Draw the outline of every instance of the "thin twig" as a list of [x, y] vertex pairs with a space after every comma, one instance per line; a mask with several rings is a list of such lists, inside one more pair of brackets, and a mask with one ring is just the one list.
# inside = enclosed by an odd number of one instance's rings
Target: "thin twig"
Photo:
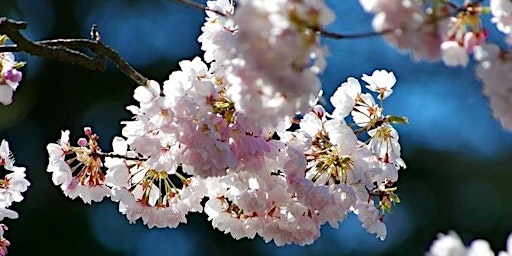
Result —
[[[0, 52], [25, 52], [32, 55], [41, 57], [75, 64], [89, 69], [102, 71], [106, 70], [105, 58], [110, 59], [116, 66], [119, 70], [138, 84], [142, 86], [146, 85], [148, 79], [138, 72], [132, 67], [113, 49], [105, 45], [100, 41], [98, 35], [98, 40], [80, 39], [64, 39], [48, 40], [32, 42], [23, 36], [19, 31], [27, 27], [27, 23], [19, 21], [12, 20], [5, 17], [0, 17], [0, 34], [6, 34], [14, 44], [10, 45], [0, 46]], [[92, 57], [75, 49], [87, 49], [94, 53]]]
[[376, 31], [367, 32], [355, 34], [339, 34], [323, 30], [324, 29], [318, 29], [317, 31], [323, 36], [328, 38], [337, 39], [355, 39], [374, 36], [379, 36], [390, 33], [396, 30], [392, 29], [389, 29], [378, 32]]
[[118, 154], [112, 152], [108, 152], [102, 153], [104, 152], [98, 152], [98, 155], [105, 157], [118, 158], [124, 159], [127, 160], [141, 161], [145, 161], [148, 159], [141, 157], [131, 157]]
[[39, 41], [40, 44], [51, 46], [57, 46], [69, 48], [84, 48], [88, 49], [94, 53], [100, 58], [108, 57], [115, 65], [118, 69], [133, 80], [140, 85], [145, 85], [148, 79], [143, 76], [137, 71], [127, 63], [127, 61], [120, 57], [120, 55], [114, 50], [108, 46], [99, 41], [84, 39], [57, 39], [53, 40]]
[[170, 1], [175, 1], [180, 3], [194, 8], [199, 10], [206, 11], [210, 11], [222, 16], [226, 16], [226, 14], [220, 11], [211, 9], [207, 7], [207, 6], [200, 3], [189, 0], [172, 0]]
[[[395, 30], [388, 30], [380, 32], [371, 32], [355, 34], [340, 34], [328, 31], [321, 29], [315, 28], [313, 29], [320, 33], [319, 34], [325, 37], [335, 39], [353, 39], [373, 36], [377, 36], [388, 33], [389, 33]], [[202, 4], [189, 0], [172, 0], [194, 8], [200, 10], [207, 11], [211, 11], [222, 16], [226, 16], [226, 14], [219, 11], [213, 10]]]

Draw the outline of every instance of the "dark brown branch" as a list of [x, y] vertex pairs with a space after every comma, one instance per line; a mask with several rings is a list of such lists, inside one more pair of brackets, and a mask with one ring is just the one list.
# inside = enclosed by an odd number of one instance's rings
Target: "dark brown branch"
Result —
[[[394, 30], [388, 30], [380, 32], [373, 32], [354, 34], [340, 34], [332, 32], [327, 31], [322, 29], [313, 29], [315, 30], [325, 37], [335, 39], [353, 39], [373, 36], [377, 36], [392, 32]], [[202, 11], [211, 11], [217, 14], [222, 16], [226, 16], [226, 14], [219, 11], [210, 9], [206, 6], [202, 4], [189, 0], [172, 0]]]
[[[81, 39], [64, 39], [48, 40], [33, 42], [24, 37], [19, 31], [27, 27], [27, 23], [13, 20], [2, 17], [0, 19], [0, 34], [6, 34], [14, 44], [12, 45], [0, 46], [0, 52], [25, 52], [32, 55], [55, 60], [71, 63], [93, 70], [104, 71], [106, 68], [105, 58], [110, 59], [116, 66], [119, 70], [138, 84], [142, 86], [146, 85], [148, 79], [139, 73], [124, 60], [116, 51], [97, 40]], [[92, 57], [76, 49], [87, 49], [95, 55]]]
[[40, 41], [38, 42], [44, 45], [63, 47], [75, 49], [76, 48], [86, 48], [95, 53], [98, 58], [102, 60], [106, 57], [112, 61], [120, 71], [140, 85], [145, 85], [148, 79], [143, 76], [126, 62], [117, 52], [108, 46], [99, 41], [84, 39], [57, 39], [55, 40]]
[[354, 39], [368, 37], [374, 36], [378, 36], [390, 33], [394, 31], [393, 29], [384, 30], [380, 32], [376, 32], [376, 31], [362, 33], [354, 34], [339, 34], [323, 30], [324, 29], [317, 29], [318, 33], [323, 36], [328, 38], [337, 39]]
[[172, 0], [183, 4], [199, 10], [206, 11], [210, 11], [222, 16], [225, 16], [228, 15], [220, 11], [211, 9], [209, 8], [205, 5], [189, 0]]

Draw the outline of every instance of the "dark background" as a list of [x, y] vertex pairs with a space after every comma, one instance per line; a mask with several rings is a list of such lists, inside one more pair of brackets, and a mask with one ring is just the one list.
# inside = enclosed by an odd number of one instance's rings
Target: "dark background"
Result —
[[[324, 226], [321, 238], [311, 246], [290, 246], [276, 247], [273, 243], [265, 244], [261, 238], [237, 241], [210, 226], [204, 214], [192, 214], [187, 225], [181, 225], [175, 229], [148, 229], [140, 223], [132, 225], [117, 210], [117, 205], [107, 201], [91, 206], [66, 198], [51, 181], [51, 177], [46, 171], [46, 144], [57, 141], [61, 130], [71, 129], [73, 142], [82, 134], [82, 126], [91, 126], [101, 136], [102, 147], [108, 151], [112, 137], [120, 134], [120, 121], [131, 117], [124, 107], [133, 103], [132, 94], [136, 84], [111, 66], [107, 72], [92, 71], [66, 64], [18, 54], [18, 59], [27, 61], [22, 82], [10, 107], [0, 106], [0, 138], [7, 138], [19, 165], [26, 166], [31, 185], [23, 201], [12, 206], [21, 216], [16, 220], [4, 220], [10, 229], [4, 234], [11, 242], [10, 255], [320, 255], [423, 255], [438, 232], [457, 231], [466, 244], [477, 237], [489, 240], [494, 250], [504, 249], [507, 236], [512, 231], [511, 172], [511, 134], [504, 131], [492, 117], [486, 98], [480, 94], [481, 88], [473, 73], [474, 67], [447, 69], [440, 63], [413, 62], [408, 54], [400, 54], [378, 37], [348, 41], [324, 40], [331, 52], [327, 70], [321, 75], [327, 100], [338, 85], [350, 76], [360, 77], [364, 73], [369, 74], [377, 68], [394, 71], [398, 80], [394, 93], [385, 104], [385, 113], [409, 116], [410, 125], [399, 127], [404, 158], [409, 168], [400, 172], [398, 193], [403, 201], [387, 219], [389, 237], [383, 242], [365, 232], [355, 216], [351, 216], [336, 229]], [[98, 23], [103, 42], [115, 49], [147, 77], [163, 82], [182, 59], [190, 59], [201, 54], [197, 40], [204, 17], [202, 12], [167, 1], [151, 0], [84, 0], [68, 1], [46, 0], [0, 0], [0, 15], [29, 22], [29, 29], [23, 33], [33, 40], [88, 37], [91, 24]], [[328, 29], [344, 33], [370, 31], [371, 16], [363, 13], [356, 1], [327, 1], [337, 14], [337, 20]], [[501, 41], [501, 37], [492, 29], [490, 40]]]

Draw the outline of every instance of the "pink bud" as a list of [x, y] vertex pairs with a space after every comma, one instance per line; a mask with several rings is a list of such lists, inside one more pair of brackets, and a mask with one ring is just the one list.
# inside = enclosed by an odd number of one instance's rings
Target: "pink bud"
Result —
[[473, 32], [469, 32], [464, 35], [464, 41], [463, 43], [464, 49], [465, 47], [469, 54], [473, 52], [473, 48], [478, 44], [478, 40], [476, 36]]
[[464, 40], [463, 45], [467, 50], [469, 54], [473, 53], [474, 47], [477, 46], [485, 44], [486, 34], [486, 32], [484, 31], [480, 33], [477, 33], [469, 32], [464, 35]]
[[22, 79], [22, 72], [19, 71], [15, 69], [10, 69], [6, 71], [5, 71], [3, 75], [4, 79], [10, 81], [14, 83], [17, 83], [21, 81]]
[[84, 132], [87, 136], [91, 136], [93, 133], [91, 127], [84, 127]]
[[315, 106], [313, 109], [313, 112], [320, 118], [322, 118], [324, 115], [324, 111], [323, 107], [319, 106]]
[[82, 147], [86, 147], [88, 145], [88, 141], [84, 138], [80, 138], [78, 141], [78, 145]]

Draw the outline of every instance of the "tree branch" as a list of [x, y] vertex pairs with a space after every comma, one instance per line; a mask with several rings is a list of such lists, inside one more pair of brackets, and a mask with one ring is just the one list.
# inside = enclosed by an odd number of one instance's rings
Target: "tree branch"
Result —
[[[88, 69], [102, 71], [106, 70], [105, 58], [110, 59], [120, 71], [141, 86], [146, 86], [148, 79], [142, 75], [127, 63], [116, 51], [99, 41], [99, 35], [96, 29], [93, 40], [85, 39], [66, 39], [46, 40], [33, 42], [24, 37], [19, 31], [24, 29], [28, 26], [26, 22], [12, 20], [5, 17], [0, 17], [0, 34], [6, 34], [14, 44], [8, 45], [0, 46], [0, 52], [25, 52], [31, 55], [38, 56], [43, 58], [52, 59], [77, 65], [84, 67]], [[75, 49], [87, 49], [95, 55], [92, 57]]]
[[[391, 29], [379, 32], [374, 32], [376, 31], [354, 34], [341, 34], [328, 31], [321, 28], [310, 28], [318, 32], [322, 36], [327, 38], [338, 39], [354, 39], [373, 36], [377, 36], [389, 33], [395, 31]], [[199, 10], [206, 11], [210, 11], [222, 16], [227, 16], [226, 14], [216, 10], [213, 10], [202, 4], [191, 0], [170, 0], [175, 1], [191, 7]]]
[[215, 13], [221, 16], [226, 16], [228, 15], [220, 11], [211, 9], [205, 5], [201, 4], [202, 3], [195, 2], [191, 0], [172, 0], [170, 1], [175, 1], [187, 6], [200, 10], [205, 11], [210, 11]]
[[322, 36], [327, 37], [325, 38], [340, 39], [354, 39], [368, 37], [375, 36], [379, 36], [393, 32], [396, 29], [390, 29], [384, 30], [379, 32], [375, 31], [368, 32], [355, 34], [340, 34], [328, 31], [326, 31], [320, 28], [321, 29], [317, 29], [317, 32]]

